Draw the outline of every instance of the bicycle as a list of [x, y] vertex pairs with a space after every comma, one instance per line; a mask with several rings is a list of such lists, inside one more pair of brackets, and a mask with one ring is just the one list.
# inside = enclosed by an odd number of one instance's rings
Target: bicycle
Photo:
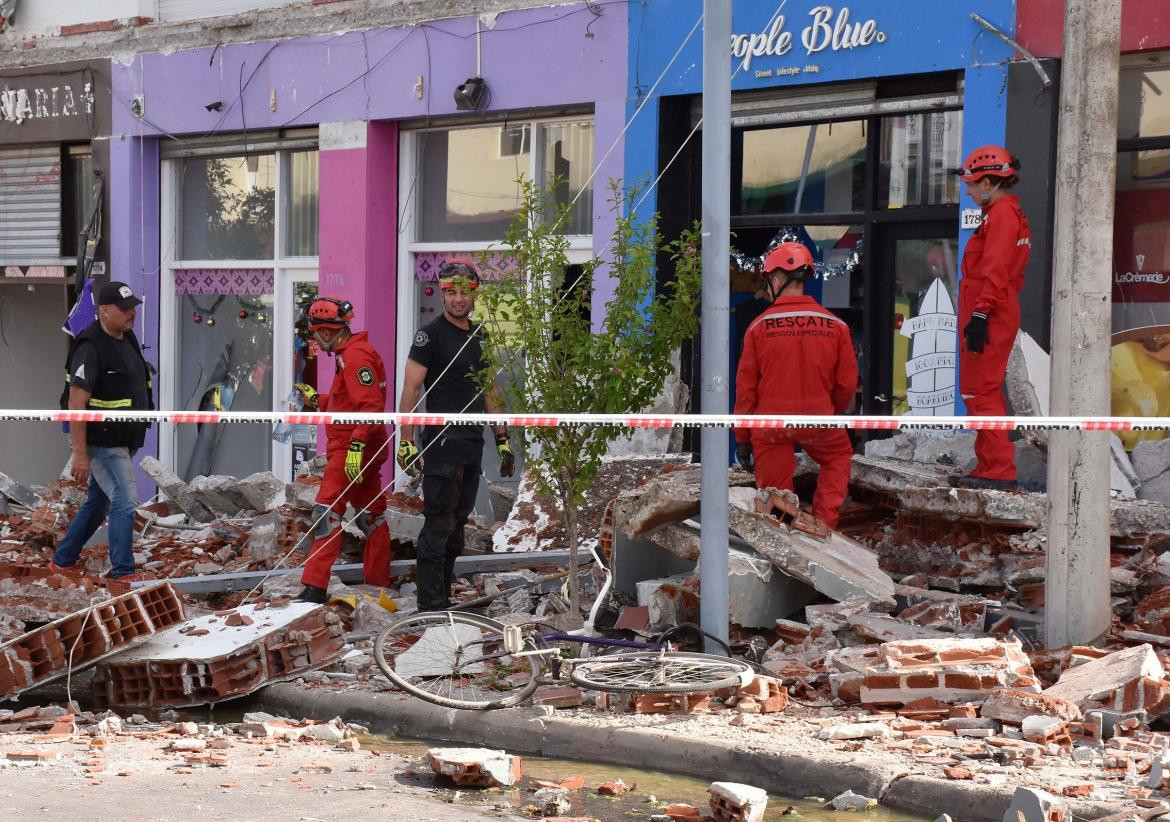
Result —
[[[583, 630], [540, 632], [541, 622], [507, 624], [484, 616], [460, 611], [425, 612], [404, 617], [384, 628], [374, 642], [374, 657], [383, 674], [401, 690], [440, 706], [468, 710], [485, 710], [512, 707], [526, 701], [540, 684], [564, 684], [566, 680], [584, 689], [615, 693], [646, 694], [692, 694], [745, 686], [756, 677], [752, 665], [720, 656], [675, 651], [666, 633], [657, 643], [593, 636], [592, 625], [613, 581], [608, 568], [594, 550], [594, 561], [606, 572], [606, 579]], [[616, 652], [587, 657], [566, 656], [561, 644], [574, 644]]]

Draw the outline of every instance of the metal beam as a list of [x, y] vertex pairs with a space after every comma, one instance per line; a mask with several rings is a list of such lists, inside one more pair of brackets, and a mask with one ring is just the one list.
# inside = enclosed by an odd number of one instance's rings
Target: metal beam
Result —
[[[455, 575], [496, 572], [550, 565], [567, 567], [569, 551], [565, 550], [523, 552], [462, 556], [456, 559]], [[301, 572], [299, 567], [268, 570], [194, 576], [170, 579], [169, 583], [184, 594], [199, 595], [249, 590], [269, 577]], [[363, 564], [334, 565], [332, 572], [346, 584], [361, 584], [363, 577]], [[391, 562], [391, 576], [407, 576], [414, 573], [416, 560], [399, 560]], [[158, 584], [158, 580], [140, 580], [131, 584], [136, 589]]]

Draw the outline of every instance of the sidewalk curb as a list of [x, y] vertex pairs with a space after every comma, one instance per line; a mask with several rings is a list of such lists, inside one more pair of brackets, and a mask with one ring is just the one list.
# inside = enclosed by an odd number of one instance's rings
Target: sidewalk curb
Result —
[[[255, 694], [255, 708], [299, 717], [328, 718], [335, 716], [370, 727], [371, 731], [407, 737], [507, 749], [512, 752], [565, 759], [589, 760], [673, 772], [710, 780], [733, 779], [791, 797], [815, 795], [831, 798], [846, 790], [880, 799], [884, 807], [931, 816], [947, 813], [960, 822], [1001, 822], [1015, 788], [999, 788], [976, 783], [905, 774], [900, 768], [828, 760], [815, 754], [785, 755], [740, 749], [720, 742], [700, 740], [663, 730], [639, 727], [618, 728], [537, 716], [523, 709], [480, 712], [449, 710], [403, 694], [311, 689], [291, 683], [273, 683]], [[1117, 812], [1116, 808], [1099, 803], [1069, 802], [1069, 809], [1078, 818], [1093, 819]]]

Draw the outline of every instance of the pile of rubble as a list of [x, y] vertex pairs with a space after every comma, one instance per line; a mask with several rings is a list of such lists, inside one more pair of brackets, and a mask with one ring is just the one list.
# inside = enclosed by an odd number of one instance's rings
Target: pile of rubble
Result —
[[369, 733], [368, 729], [335, 718], [327, 722], [315, 720], [294, 721], [258, 712], [244, 714], [241, 722], [219, 723], [184, 721], [172, 710], [153, 720], [142, 714], [120, 715], [111, 711], [96, 712], [83, 710], [75, 700], [67, 705], [33, 706], [17, 710], [0, 709], [0, 747], [5, 748], [0, 767], [56, 763], [74, 751], [64, 743], [77, 743], [84, 746], [77, 761], [87, 778], [98, 779], [109, 772], [107, 759], [113, 758], [115, 744], [131, 740], [148, 740], [162, 745], [158, 750], [169, 763], [168, 768], [177, 773], [189, 773], [196, 769], [230, 767], [232, 749], [242, 745], [267, 746], [274, 742], [326, 745], [339, 750], [353, 752], [362, 748], [357, 735]]

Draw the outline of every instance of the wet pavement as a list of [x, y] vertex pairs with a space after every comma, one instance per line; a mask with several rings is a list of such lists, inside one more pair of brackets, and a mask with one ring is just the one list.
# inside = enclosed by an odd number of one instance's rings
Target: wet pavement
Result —
[[[585, 788], [568, 794], [573, 807], [567, 815], [592, 817], [607, 822], [624, 821], [660, 812], [667, 804], [684, 803], [707, 808], [709, 782], [681, 775], [591, 762], [551, 759], [526, 755], [521, 758], [524, 777], [518, 789], [475, 790], [454, 788], [444, 779], [427, 770], [405, 775], [399, 780], [406, 785], [432, 787], [447, 801], [469, 806], [526, 815], [525, 806], [532, 805], [532, 781], [539, 780], [558, 782], [575, 777], [584, 780]], [[824, 806], [830, 797], [789, 798], [770, 795], [765, 821], [774, 822], [799, 819], [808, 822], [842, 822], [843, 818], [856, 822], [922, 822], [928, 818], [880, 808], [865, 812], [842, 814]], [[415, 759], [421, 758], [429, 748], [451, 743], [430, 743], [378, 735], [361, 737], [363, 747]], [[618, 780], [634, 787], [625, 796], [618, 798], [601, 797], [596, 790], [598, 785]], [[734, 775], [728, 774], [724, 781], [734, 781]]]

